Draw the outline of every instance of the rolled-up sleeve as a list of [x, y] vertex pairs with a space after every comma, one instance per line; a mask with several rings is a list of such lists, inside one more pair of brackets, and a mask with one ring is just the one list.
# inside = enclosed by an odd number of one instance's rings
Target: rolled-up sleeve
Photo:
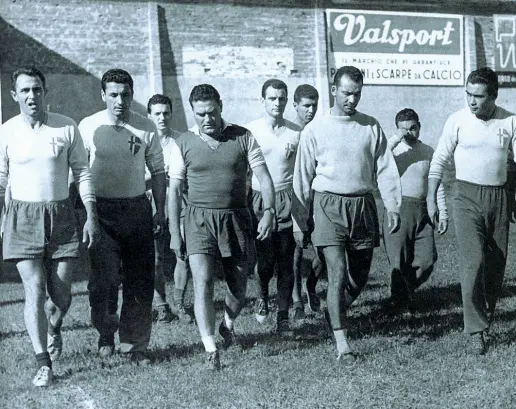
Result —
[[184, 159], [182, 152], [180, 148], [177, 144], [173, 144], [171, 148], [169, 159], [170, 159], [170, 164], [168, 172], [169, 179], [175, 179], [184, 180], [186, 176], [186, 167]]
[[249, 130], [245, 135], [245, 150], [246, 148], [248, 162], [251, 169], [261, 165], [266, 164], [264, 156], [262, 151], [258, 143], [251, 132]]

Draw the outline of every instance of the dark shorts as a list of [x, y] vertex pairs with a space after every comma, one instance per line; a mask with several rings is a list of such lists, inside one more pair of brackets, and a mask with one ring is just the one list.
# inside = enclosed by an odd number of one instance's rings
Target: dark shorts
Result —
[[187, 251], [187, 255], [198, 254], [209, 254], [214, 256], [229, 257], [247, 257], [252, 241], [251, 217], [248, 208], [228, 209], [218, 209], [204, 208], [188, 205], [185, 210], [184, 232]]
[[[291, 213], [292, 205], [292, 196], [293, 192], [291, 188], [288, 188], [275, 192], [275, 206], [276, 212], [277, 230], [280, 231], [291, 229], [293, 225]], [[263, 216], [264, 205], [261, 192], [254, 190], [252, 190], [248, 204], [252, 214], [253, 226], [254, 230], [256, 231], [259, 222]]]
[[21, 259], [51, 258], [56, 259], [68, 257], [79, 257], [79, 226], [72, 202], [68, 199], [49, 202], [27, 202], [11, 199], [7, 207], [5, 218], [3, 242], [3, 252], [4, 260]]
[[379, 247], [379, 223], [376, 204], [372, 194], [359, 195], [355, 196], [315, 192], [313, 207], [315, 228], [311, 238], [314, 245], [319, 247], [339, 245], [352, 250], [359, 250]]

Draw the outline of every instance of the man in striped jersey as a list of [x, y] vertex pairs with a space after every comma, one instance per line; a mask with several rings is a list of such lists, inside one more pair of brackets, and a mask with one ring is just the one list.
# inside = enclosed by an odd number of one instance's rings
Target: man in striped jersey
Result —
[[[184, 298], [188, 280], [189, 268], [187, 261], [176, 257], [174, 271], [173, 275], [174, 279], [174, 292], [173, 297], [174, 305], [173, 312], [167, 301], [165, 287], [165, 275], [164, 271], [166, 267], [167, 256], [171, 251], [169, 247], [170, 243], [170, 233], [167, 227], [163, 232], [163, 234], [155, 235], [155, 281], [154, 300], [157, 310], [157, 321], [168, 323], [177, 317], [186, 322], [192, 322], [193, 318], [189, 312], [185, 309], [184, 302]], [[153, 121], [157, 129], [164, 155], [165, 171], [168, 172], [171, 152], [171, 147], [182, 133], [171, 128], [172, 116], [172, 102], [169, 97], [161, 94], [156, 94], [149, 99], [147, 106], [148, 117]], [[150, 173], [146, 173], [148, 183], [151, 183]], [[165, 205], [165, 212], [168, 220], [167, 207]], [[184, 218], [184, 213], [182, 212], [182, 222]], [[181, 231], [184, 228], [181, 222]], [[152, 195], [152, 190], [147, 191]], [[187, 204], [184, 200], [183, 207]]]
[[[318, 108], [319, 96], [318, 91], [312, 86], [308, 84], [302, 84], [296, 88], [293, 99], [294, 99], [293, 105], [297, 115], [293, 121], [303, 129], [314, 119]], [[303, 246], [296, 244], [294, 255], [294, 283], [292, 295], [294, 313], [293, 320], [305, 318], [303, 301], [301, 297], [302, 279], [303, 251]], [[315, 255], [311, 263], [309, 274], [305, 282], [304, 290], [307, 296], [308, 304], [309, 309], [313, 312], [319, 311], [320, 301], [316, 291], [316, 286], [319, 278], [324, 268], [324, 266], [319, 256], [316, 248], [314, 248]], [[309, 222], [308, 233], [310, 236], [313, 231], [313, 215], [309, 215]], [[307, 247], [309, 243], [308, 236], [305, 244]]]
[[[434, 264], [437, 260], [437, 253], [432, 222], [428, 216], [426, 200], [428, 188], [428, 175], [430, 163], [434, 150], [419, 139], [421, 127], [418, 114], [412, 109], [407, 108], [398, 112], [395, 118], [396, 134], [388, 140], [388, 146], [392, 150], [400, 176], [403, 196], [400, 211], [401, 224], [398, 232], [383, 235], [384, 245], [391, 268], [391, 301], [390, 306], [393, 312], [401, 311], [411, 307], [414, 291], [428, 279], [433, 270]], [[437, 230], [439, 234], [444, 234], [448, 227], [448, 216], [443, 185], [438, 190], [439, 221]], [[387, 209], [384, 213], [384, 231], [388, 231], [387, 220]]]

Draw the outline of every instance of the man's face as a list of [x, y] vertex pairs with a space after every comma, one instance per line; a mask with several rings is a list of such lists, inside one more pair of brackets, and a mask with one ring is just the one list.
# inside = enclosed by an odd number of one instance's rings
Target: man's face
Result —
[[413, 120], [401, 121], [398, 122], [398, 128], [403, 135], [403, 137], [408, 144], [413, 144], [418, 141], [420, 133], [420, 125], [418, 121], [411, 119]]
[[107, 82], [104, 90], [101, 91], [102, 100], [106, 103], [107, 110], [114, 116], [118, 118], [124, 118], [129, 112], [133, 97], [133, 94], [128, 83], [123, 83]]
[[345, 115], [352, 115], [356, 113], [356, 108], [360, 100], [363, 84], [355, 82], [345, 75], [341, 77], [338, 86], [333, 85], [331, 91], [335, 99], [335, 105], [340, 112]]
[[495, 103], [496, 97], [488, 94], [487, 88], [487, 84], [475, 84], [467, 83], [466, 88], [466, 96], [467, 102], [471, 112], [476, 116], [480, 118], [489, 116], [493, 111], [495, 107]]
[[14, 91], [11, 91], [12, 98], [18, 103], [21, 113], [33, 117], [38, 117], [45, 109], [44, 102], [46, 91], [40, 78], [36, 76], [31, 76], [22, 74], [17, 77]]
[[288, 99], [286, 90], [282, 89], [276, 89], [272, 87], [268, 87], [266, 90], [265, 98], [262, 98], [266, 113], [270, 116], [274, 118], [282, 118], [285, 110]]
[[318, 99], [302, 97], [299, 102], [294, 102], [294, 107], [297, 113], [298, 118], [302, 121], [305, 125], [312, 121], [317, 111], [318, 105]]
[[192, 109], [195, 121], [201, 132], [209, 136], [217, 137], [220, 134], [222, 125], [222, 101], [206, 100], [208, 101], [194, 101], [192, 104]]
[[151, 111], [148, 116], [154, 122], [156, 126], [159, 131], [165, 131], [171, 128], [171, 124], [172, 114], [169, 104], [153, 104], [150, 108]]

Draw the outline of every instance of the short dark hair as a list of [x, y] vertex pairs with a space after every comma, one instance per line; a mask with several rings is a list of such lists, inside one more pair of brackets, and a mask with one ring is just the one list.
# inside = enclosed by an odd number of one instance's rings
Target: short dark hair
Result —
[[102, 77], [101, 82], [101, 86], [103, 91], [107, 90], [106, 89], [106, 84], [110, 82], [121, 84], [128, 84], [130, 88], [132, 93], [134, 93], [133, 84], [134, 86], [133, 80], [130, 74], [126, 71], [122, 69], [116, 68], [115, 69], [111, 69], [105, 72]]
[[154, 105], [159, 104], [169, 105], [171, 111], [173, 110], [172, 106], [172, 102], [170, 98], [168, 96], [161, 94], [154, 94], [149, 100], [147, 106], [147, 111], [150, 115], [151, 111], [151, 107]]
[[395, 121], [396, 126], [398, 127], [399, 122], [414, 120], [419, 123], [419, 117], [415, 110], [414, 110], [410, 108], [405, 108], [400, 111], [396, 114]]
[[298, 103], [300, 102], [302, 98], [313, 99], [319, 100], [319, 95], [317, 89], [312, 86], [308, 84], [302, 84], [297, 87], [294, 93], [294, 102]]
[[14, 91], [16, 90], [16, 86], [17, 78], [21, 75], [26, 75], [32, 77], [36, 77], [40, 79], [42, 83], [44, 91], [46, 88], [46, 80], [42, 72], [37, 68], [33, 66], [28, 66], [30, 67], [23, 67], [19, 68], [12, 73], [11, 78], [13, 92]]
[[189, 99], [189, 103], [193, 109], [193, 103], [199, 101], [210, 101], [212, 100], [220, 103], [221, 98], [219, 93], [213, 85], [207, 84], [201, 84], [194, 86], [190, 94]]
[[363, 84], [363, 75], [361, 71], [357, 68], [353, 66], [341, 66], [336, 72], [334, 76], [333, 83], [334, 86], [339, 87], [340, 81], [343, 76], [347, 76], [351, 80], [356, 83], [360, 83]]
[[485, 84], [487, 87], [487, 91], [489, 95], [497, 97], [499, 88], [498, 77], [495, 71], [488, 67], [485, 67], [472, 71], [469, 75], [466, 83], [477, 84]]
[[279, 90], [284, 89], [288, 96], [288, 89], [286, 83], [278, 79], [270, 79], [266, 81], [263, 83], [261, 92], [262, 98], [265, 98], [266, 94], [266, 90], [270, 87], [271, 87]]

